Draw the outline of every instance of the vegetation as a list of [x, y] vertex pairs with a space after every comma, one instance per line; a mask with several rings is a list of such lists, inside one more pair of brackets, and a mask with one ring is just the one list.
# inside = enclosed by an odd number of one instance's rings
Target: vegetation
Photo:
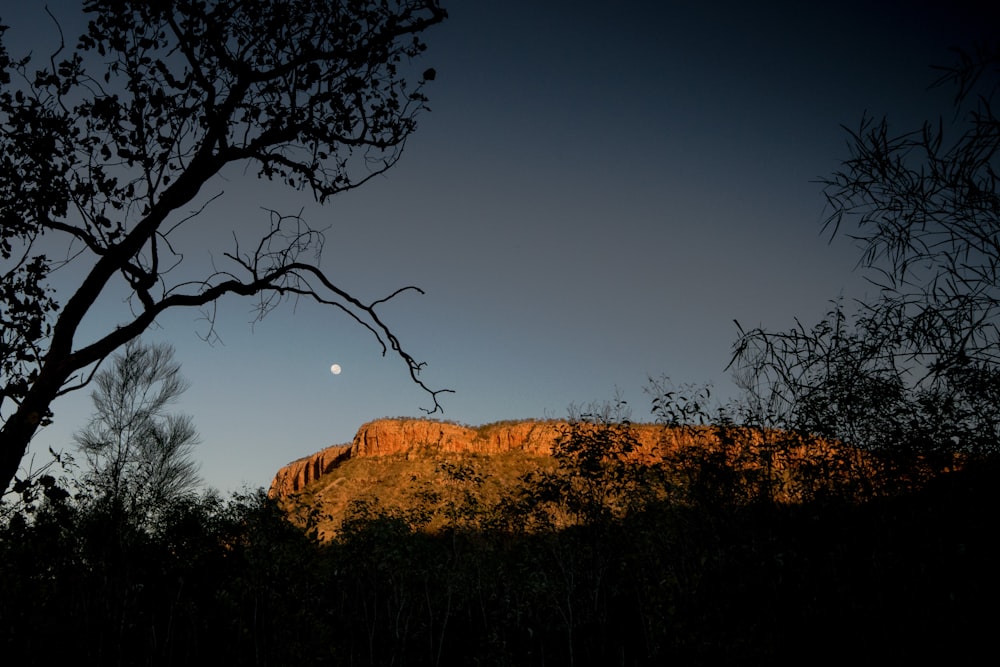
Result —
[[[141, 334], [168, 309], [201, 308], [212, 324], [215, 302], [229, 294], [258, 298], [257, 315], [264, 317], [288, 297], [310, 299], [342, 312], [373, 333], [383, 350], [400, 355], [417, 385], [421, 364], [408, 354], [377, 312], [378, 306], [411, 286], [365, 304], [333, 282], [308, 255], [322, 250], [323, 234], [296, 215], [265, 211], [263, 231], [233, 230], [234, 246], [214, 253], [226, 264], [194, 265], [183, 234], [219, 195], [205, 195], [228, 166], [255, 170], [259, 177], [311, 192], [320, 202], [366, 182], [396, 164], [427, 100], [421, 89], [436, 72], [407, 72], [407, 63], [425, 49], [418, 36], [447, 17], [436, 0], [349, 3], [311, 0], [174, 0], [169, 2], [86, 0], [82, 6], [91, 21], [70, 51], [62, 43], [47, 62], [8, 53], [1, 38], [8, 27], [0, 26], [0, 357], [0, 491], [7, 491], [35, 432], [51, 420], [50, 405], [57, 396], [85, 385], [101, 361]], [[82, 321], [108, 293], [127, 295], [129, 307], [107, 318], [108, 329], [82, 344], [76, 336]], [[61, 275], [83, 275], [78, 284], [55, 284]], [[73, 263], [80, 272], [55, 270]], [[437, 410], [437, 392], [427, 389]]]
[[24, 664], [79, 663], [165, 664], [196, 659], [224, 660], [229, 664], [359, 664], [628, 665], [748, 663], [795, 664], [820, 649], [830, 659], [870, 658], [963, 661], [986, 648], [992, 621], [983, 611], [1000, 591], [990, 528], [1000, 507], [993, 487], [998, 465], [984, 462], [935, 477], [917, 491], [873, 493], [862, 503], [851, 493], [822, 492], [803, 502], [781, 502], [772, 494], [746, 491], [763, 488], [759, 470], [722, 465], [713, 456], [681, 458], [656, 466], [630, 459], [631, 424], [591, 414], [568, 425], [551, 467], [520, 474], [519, 482], [490, 496], [467, 492], [485, 483], [474, 460], [449, 460], [436, 473], [455, 492], [435, 498], [415, 492], [406, 506], [363, 497], [344, 510], [331, 540], [297, 527], [261, 491], [232, 497], [187, 496], [165, 505], [160, 522], [128, 521], [113, 531], [107, 506], [63, 480], [74, 493], [44, 494], [33, 507], [8, 513], [0, 538], [0, 629], [6, 647], [18, 646]]
[[74, 437], [88, 467], [85, 476], [89, 488], [98, 494], [101, 502], [107, 503], [112, 514], [121, 514], [126, 507], [132, 517], [153, 520], [163, 507], [167, 507], [195, 491], [200, 481], [193, 453], [198, 437], [190, 416], [168, 413], [167, 408], [186, 390], [186, 383], [180, 373], [180, 365], [173, 360], [173, 348], [163, 344], [149, 345], [133, 340], [126, 344], [122, 353], [115, 355], [111, 366], [96, 374], [92, 395], [95, 411], [90, 423]]
[[1000, 86], [1000, 44], [994, 41], [944, 71], [940, 83], [956, 85], [955, 113], [911, 131], [893, 132], [888, 122], [865, 117], [850, 135], [852, 152], [839, 171], [824, 182], [831, 212], [825, 227], [832, 234], [845, 233], [859, 244], [862, 254], [860, 265], [878, 291], [876, 298], [857, 303], [853, 313], [837, 301], [826, 318], [811, 328], [801, 325], [790, 331], [742, 330], [733, 361], [746, 389], [746, 408], [757, 422], [839, 438], [867, 449], [917, 457], [983, 456], [995, 454], [1000, 433], [1000, 280], [1000, 119], [995, 112]]

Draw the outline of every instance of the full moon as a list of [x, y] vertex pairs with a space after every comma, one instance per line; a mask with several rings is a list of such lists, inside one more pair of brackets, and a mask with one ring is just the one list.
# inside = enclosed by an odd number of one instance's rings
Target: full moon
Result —
[[331, 365], [330, 368], [330, 372], [335, 375], [339, 375], [341, 373], [342, 369], [340, 365], [335, 363], [335, 364]]

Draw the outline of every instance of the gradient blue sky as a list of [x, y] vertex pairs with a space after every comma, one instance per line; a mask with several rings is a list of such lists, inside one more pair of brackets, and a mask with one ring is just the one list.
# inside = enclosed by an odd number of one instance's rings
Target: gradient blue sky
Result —
[[[847, 154], [845, 125], [856, 126], [865, 110], [909, 128], [946, 107], [951, 91], [926, 91], [935, 76], [929, 65], [952, 62], [948, 49], [999, 25], [988, 3], [914, 2], [725, 2], [458, 0], [447, 4], [451, 18], [425, 35], [430, 47], [421, 66], [436, 67], [439, 76], [428, 89], [433, 111], [423, 116], [401, 162], [385, 177], [319, 207], [307, 197], [231, 170], [210, 194], [225, 193], [202, 217], [189, 256], [203, 262], [238, 230], [253, 232], [267, 221], [260, 207], [303, 213], [312, 224], [330, 227], [322, 265], [341, 287], [370, 300], [406, 284], [419, 285], [427, 295], [407, 294], [384, 306], [381, 313], [412, 355], [429, 363], [422, 377], [429, 385], [456, 390], [442, 397], [445, 418], [474, 425], [509, 418], [564, 417], [570, 405], [605, 400], [620, 390], [640, 420], [648, 417], [647, 377], [669, 375], [676, 383], [711, 382], [722, 397], [733, 391], [725, 368], [738, 321], [749, 326], [789, 327], [796, 316], [813, 323], [837, 295], [864, 292], [850, 244], [820, 237], [824, 201], [815, 179], [830, 173]], [[332, 444], [348, 442], [362, 423], [382, 416], [419, 416], [429, 399], [409, 382], [403, 362], [382, 356], [372, 336], [339, 314], [310, 304], [287, 305], [251, 329], [251, 302], [230, 299], [221, 304], [217, 326], [225, 345], [208, 346], [196, 336], [205, 329], [196, 312], [173, 312], [146, 339], [171, 342], [192, 386], [175, 408], [192, 415], [202, 437], [198, 453], [206, 483], [224, 491], [267, 484], [279, 466]], [[38, 2], [0, 8], [11, 50], [48, 54], [56, 40]], [[89, 417], [87, 390], [58, 400], [54, 423], [31, 446], [43, 463], [46, 447], [72, 450], [71, 436]], [[87, 323], [94, 333], [113, 325], [122, 305], [110, 297]], [[49, 2], [71, 39], [76, 14], [71, 1]], [[338, 377], [327, 370], [334, 361], [344, 368]]]

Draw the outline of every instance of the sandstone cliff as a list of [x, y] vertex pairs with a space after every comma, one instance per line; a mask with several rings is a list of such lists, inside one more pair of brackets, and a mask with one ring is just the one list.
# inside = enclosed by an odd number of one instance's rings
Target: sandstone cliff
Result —
[[[347, 460], [397, 456], [407, 458], [451, 454], [492, 456], [515, 452], [533, 456], [550, 456], [557, 440], [568, 428], [567, 422], [530, 420], [495, 423], [476, 428], [426, 419], [382, 419], [363, 424], [350, 444], [336, 445], [291, 463], [279, 470], [272, 482], [269, 492], [270, 497], [283, 498], [302, 491], [307, 486], [332, 473]], [[695, 448], [699, 453], [712, 452], [717, 454], [716, 461], [735, 470], [767, 468], [772, 471], [801, 470], [805, 467], [821, 468], [832, 474], [847, 468], [872, 470], [872, 459], [851, 448], [832, 443], [814, 441], [788, 442], [791, 435], [734, 429], [725, 437], [720, 438], [720, 431], [711, 429], [674, 429], [654, 424], [636, 424], [631, 428], [637, 447], [628, 458], [643, 462], [657, 462]], [[782, 446], [772, 447], [779, 438]]]
[[308, 484], [318, 479], [335, 468], [340, 463], [350, 457], [350, 445], [334, 445], [314, 454], [289, 463], [278, 471], [271, 484], [269, 490], [269, 497], [286, 497], [300, 491]]
[[[293, 461], [279, 470], [272, 481], [269, 491], [271, 497], [283, 498], [302, 490], [309, 484], [330, 473], [348, 459], [436, 452], [492, 455], [515, 451], [538, 456], [551, 455], [553, 445], [566, 426], [565, 422], [530, 420], [492, 424], [477, 428], [426, 419], [381, 419], [362, 425], [351, 443], [331, 446], [312, 455]], [[663, 428], [644, 425], [637, 428], [641, 442], [652, 450], [658, 441]]]

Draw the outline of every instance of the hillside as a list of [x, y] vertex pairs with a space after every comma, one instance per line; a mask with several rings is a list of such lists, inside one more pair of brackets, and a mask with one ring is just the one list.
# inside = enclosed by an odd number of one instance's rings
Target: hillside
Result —
[[[566, 451], [560, 464], [557, 449], [571, 439], [572, 424], [561, 421], [511, 421], [473, 427], [426, 419], [381, 419], [362, 425], [351, 443], [336, 445], [288, 464], [276, 473], [269, 490], [298, 524], [314, 526], [322, 535], [334, 535], [352, 507], [391, 512], [432, 529], [459, 515], [478, 522], [489, 520], [491, 511], [525, 493], [527, 484], [537, 484], [543, 475], [568, 475]], [[615, 462], [658, 472], [657, 481], [646, 480], [644, 491], [691, 488], [740, 479], [741, 494], [748, 500], [764, 494], [778, 502], [795, 502], [822, 492], [861, 493], [880, 472], [880, 464], [872, 457], [847, 446], [815, 440], [806, 441], [792, 434], [731, 428], [674, 428], [653, 424], [633, 424], [626, 429], [631, 443], [626, 451], [599, 453], [604, 465]], [[586, 425], [595, 433], [600, 429], [621, 427]], [[613, 449], [612, 444], [598, 442], [597, 446]]]

